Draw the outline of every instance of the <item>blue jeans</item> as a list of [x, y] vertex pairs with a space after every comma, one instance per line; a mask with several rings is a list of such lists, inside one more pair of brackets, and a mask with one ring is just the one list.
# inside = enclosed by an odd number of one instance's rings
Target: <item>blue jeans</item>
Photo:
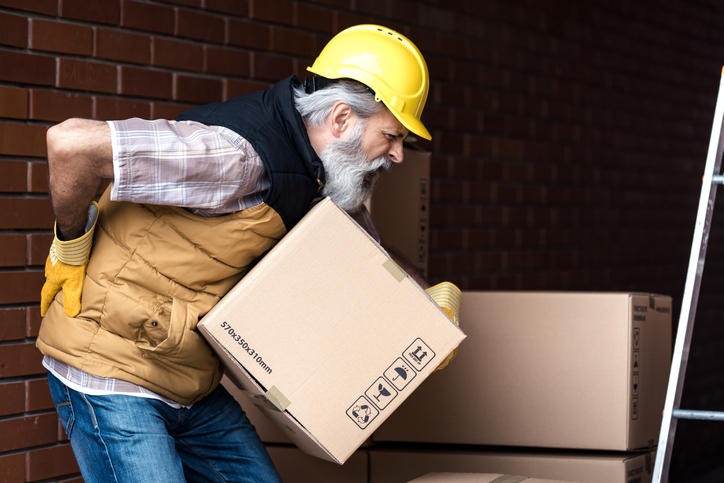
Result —
[[107, 482], [157, 483], [200, 482], [249, 482], [282, 483], [264, 446], [246, 415], [239, 405], [221, 385], [207, 397], [188, 408], [175, 409], [158, 400], [122, 395], [91, 396], [70, 389], [48, 372], [50, 391], [63, 426], [69, 438], [84, 479], [86, 483]]

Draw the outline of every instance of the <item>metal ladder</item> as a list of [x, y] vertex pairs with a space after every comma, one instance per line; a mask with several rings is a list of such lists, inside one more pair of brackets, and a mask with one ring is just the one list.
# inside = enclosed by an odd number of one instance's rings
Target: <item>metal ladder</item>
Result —
[[724, 145], [722, 137], [722, 119], [724, 115], [724, 70], [723, 68], [715, 111], [698, 209], [692, 246], [673, 355], [654, 468], [652, 483], [667, 483], [675, 432], [678, 419], [692, 419], [718, 421], [724, 421], [724, 412], [719, 412], [679, 409], [680, 404], [694, 323], [710, 228], [716, 193], [716, 184], [724, 184], [724, 177], [720, 173]]

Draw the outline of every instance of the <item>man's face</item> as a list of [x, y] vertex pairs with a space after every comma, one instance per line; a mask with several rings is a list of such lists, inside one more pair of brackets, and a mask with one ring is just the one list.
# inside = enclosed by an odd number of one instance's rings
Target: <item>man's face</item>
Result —
[[369, 196], [380, 173], [390, 169], [393, 162], [403, 162], [402, 142], [408, 131], [401, 124], [386, 108], [363, 122], [357, 117], [354, 129], [346, 139], [335, 139], [319, 154], [325, 168], [326, 182], [321, 194], [329, 197], [341, 208], [349, 212], [356, 212]]
[[379, 113], [366, 120], [367, 127], [363, 136], [362, 145], [370, 160], [375, 159], [381, 156], [386, 156], [393, 162], [403, 162], [403, 141], [409, 132], [391, 112], [387, 108], [383, 108]]

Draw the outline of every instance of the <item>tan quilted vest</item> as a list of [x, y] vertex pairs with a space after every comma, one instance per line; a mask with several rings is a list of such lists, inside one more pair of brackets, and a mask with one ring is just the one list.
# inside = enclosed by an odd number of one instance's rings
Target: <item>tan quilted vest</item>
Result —
[[253, 261], [273, 246], [286, 232], [280, 216], [265, 203], [233, 214], [217, 217], [200, 217], [181, 208], [110, 201], [108, 189], [100, 201], [100, 213], [82, 298], [82, 310], [77, 318], [69, 318], [63, 313], [62, 292], [55, 299], [42, 323], [37, 345], [41, 352], [91, 374], [130, 381], [186, 405], [199, 400], [213, 390], [221, 379], [222, 371], [218, 360], [196, 329], [198, 321], [246, 272]]

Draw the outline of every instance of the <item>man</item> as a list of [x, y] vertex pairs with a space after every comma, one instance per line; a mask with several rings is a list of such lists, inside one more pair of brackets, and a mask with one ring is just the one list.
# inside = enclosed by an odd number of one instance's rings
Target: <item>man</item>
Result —
[[[133, 119], [109, 122], [72, 119], [48, 129], [49, 190], [56, 220], [55, 237], [48, 259], [41, 303], [44, 318], [36, 345], [43, 353], [53, 398], [86, 482], [280, 481], [276, 471], [245, 414], [219, 383], [222, 373], [219, 362], [195, 329], [198, 321], [246, 272], [250, 264], [274, 245], [304, 215], [317, 196], [328, 196], [349, 213], [358, 213], [379, 172], [403, 160], [402, 142], [409, 130], [428, 140], [431, 136], [419, 120], [428, 93], [428, 72], [421, 53], [408, 39], [384, 27], [365, 25], [347, 29], [332, 39], [309, 69], [316, 76], [303, 87], [293, 76], [264, 91], [193, 109], [173, 121]], [[103, 178], [113, 181], [97, 206], [93, 199]]]

